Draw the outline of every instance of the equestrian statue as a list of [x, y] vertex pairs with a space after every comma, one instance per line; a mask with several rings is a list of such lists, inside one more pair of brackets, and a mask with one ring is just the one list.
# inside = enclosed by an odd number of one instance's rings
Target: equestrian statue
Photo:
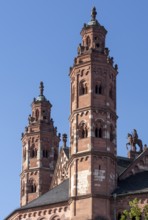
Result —
[[126, 145], [127, 150], [128, 149], [128, 145], [132, 146], [131, 147], [131, 151], [132, 151], [136, 152], [137, 148], [136, 145], [138, 145], [140, 149], [139, 148], [139, 152], [142, 152], [143, 151], [143, 147], [142, 140], [140, 139], [138, 139], [138, 135], [136, 129], [133, 129], [133, 133], [131, 135], [129, 132], [127, 136], [128, 142]]

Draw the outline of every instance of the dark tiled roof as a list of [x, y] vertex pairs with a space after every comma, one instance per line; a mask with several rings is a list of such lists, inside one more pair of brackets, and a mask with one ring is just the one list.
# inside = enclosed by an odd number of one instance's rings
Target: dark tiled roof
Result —
[[48, 205], [56, 203], [64, 202], [68, 201], [69, 197], [69, 179], [66, 180], [57, 186], [50, 190], [49, 191], [38, 198], [32, 201], [26, 205], [22, 207], [15, 210], [7, 216], [4, 220], [6, 220], [16, 212], [22, 210], [35, 207], [41, 206]]
[[119, 176], [130, 164], [131, 164], [132, 160], [128, 158], [118, 156], [117, 159], [117, 172]]
[[118, 188], [113, 192], [119, 195], [120, 194], [136, 193], [140, 192], [138, 193], [147, 192], [148, 194], [148, 171], [143, 171], [145, 172], [141, 172], [134, 175], [132, 175], [127, 178], [123, 180], [120, 180], [118, 184]]
[[66, 180], [57, 186], [50, 190], [49, 191], [38, 198], [29, 203], [25, 206], [22, 207], [22, 209], [31, 208], [39, 206], [47, 205], [56, 203], [68, 201], [69, 197], [69, 179]]

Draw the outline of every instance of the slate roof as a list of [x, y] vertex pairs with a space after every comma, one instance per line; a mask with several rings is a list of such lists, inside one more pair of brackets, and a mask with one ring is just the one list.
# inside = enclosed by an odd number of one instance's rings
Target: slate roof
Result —
[[69, 179], [66, 180], [57, 186], [50, 190], [49, 191], [38, 198], [29, 203], [25, 206], [21, 207], [25, 209], [28, 208], [36, 207], [46, 205], [57, 203], [68, 201], [69, 197]]
[[124, 173], [125, 168], [126, 170], [127, 168], [132, 162], [132, 160], [128, 158], [117, 156], [117, 172], [119, 176], [123, 171]]
[[134, 175], [132, 175], [123, 180], [121, 180], [118, 182], [118, 186], [116, 190], [115, 190], [113, 194], [116, 193], [117, 195], [126, 194], [130, 194], [146, 192], [148, 193], [148, 171], [142, 171], [144, 172], [140, 172]]
[[13, 214], [17, 211], [26, 209], [31, 208], [47, 205], [53, 204], [56, 203], [67, 202], [69, 198], [69, 179], [66, 180], [57, 186], [50, 190], [49, 191], [38, 198], [32, 201], [26, 205], [22, 207], [15, 210], [7, 216], [4, 220], [7, 220]]
[[[69, 200], [69, 179], [66, 179], [66, 180], [57, 186], [53, 188], [46, 193], [22, 207], [13, 211], [5, 220], [17, 211], [36, 207], [53, 204], [57, 203], [66, 202]], [[138, 173], [134, 175], [132, 175], [123, 180], [118, 181], [118, 186], [116, 190], [112, 194], [116, 193], [118, 195], [117, 196], [129, 194], [144, 193], [148, 193], [148, 171], [144, 171]], [[117, 166], [118, 174], [120, 175], [123, 171], [127, 169], [127, 168], [132, 162], [133, 161], [128, 158], [122, 157], [117, 156]], [[69, 158], [69, 148], [65, 148], [64, 150], [68, 158]]]

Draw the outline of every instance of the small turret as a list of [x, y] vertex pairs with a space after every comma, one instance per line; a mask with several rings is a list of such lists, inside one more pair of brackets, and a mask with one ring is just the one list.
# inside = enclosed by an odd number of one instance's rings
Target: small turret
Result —
[[34, 100], [37, 101], [47, 101], [47, 100], [43, 93], [44, 91], [44, 85], [42, 81], [40, 83], [39, 90], [40, 88], [40, 92], [39, 96]]
[[40, 83], [40, 88], [39, 86], [40, 90], [40, 96], [43, 96], [44, 86], [42, 80]]
[[90, 25], [99, 25], [99, 23], [96, 18], [97, 12], [95, 7], [93, 7], [91, 13], [91, 21], [87, 24]]
[[32, 108], [32, 114], [29, 115], [28, 120], [28, 126], [25, 127], [25, 131], [22, 136], [22, 155], [23, 157], [22, 162], [21, 185], [21, 206], [25, 205], [29, 202], [43, 194], [49, 190], [49, 188], [57, 159], [58, 155], [58, 150], [60, 138], [57, 132], [57, 128], [54, 126], [54, 122], [51, 118], [51, 109], [52, 105], [50, 103], [45, 97], [43, 93], [44, 91], [44, 86], [41, 80], [39, 88], [40, 92], [38, 97], [33, 99]]
[[63, 143], [63, 148], [66, 148], [67, 138], [67, 134], [64, 133], [62, 137]]

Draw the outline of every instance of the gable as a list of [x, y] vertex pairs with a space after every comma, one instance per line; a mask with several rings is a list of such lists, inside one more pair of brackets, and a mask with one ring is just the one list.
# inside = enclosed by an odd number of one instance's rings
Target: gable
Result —
[[125, 179], [130, 176], [133, 175], [134, 175], [141, 172], [148, 171], [148, 149], [147, 149], [141, 153], [127, 168], [127, 170], [126, 168], [124, 172], [123, 170], [123, 173], [119, 176], [119, 180], [121, 180]]
[[51, 184], [50, 188], [53, 188], [61, 183], [68, 178], [68, 166], [69, 152], [69, 148], [67, 147], [63, 148], [62, 147], [57, 161], [57, 162], [54, 173]]

